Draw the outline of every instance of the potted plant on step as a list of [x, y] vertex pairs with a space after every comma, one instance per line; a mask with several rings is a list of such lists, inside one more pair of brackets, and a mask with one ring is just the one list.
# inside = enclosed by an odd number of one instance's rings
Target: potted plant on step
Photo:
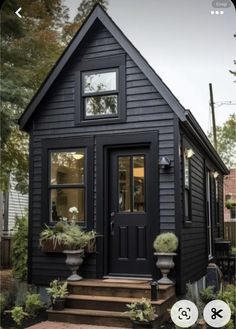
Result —
[[65, 298], [68, 293], [67, 287], [67, 283], [66, 281], [52, 280], [54, 281], [50, 282], [50, 287], [48, 288], [46, 288], [47, 293], [51, 296], [52, 309], [55, 310], [63, 310], [65, 305]]
[[132, 303], [125, 305], [128, 307], [129, 311], [126, 312], [129, 316], [131, 320], [133, 325], [133, 329], [144, 328], [154, 328], [154, 324], [157, 317], [157, 315], [150, 301], [145, 298], [143, 298], [138, 302]]
[[96, 236], [96, 232], [92, 230], [92, 231], [85, 232], [87, 231], [82, 231], [80, 227], [74, 223], [71, 223], [67, 228], [66, 233], [64, 237], [63, 243], [65, 247], [66, 248], [62, 252], [66, 254], [66, 264], [69, 266], [72, 271], [72, 275], [67, 278], [67, 280], [71, 281], [75, 281], [80, 280], [83, 278], [77, 274], [77, 269], [78, 271], [79, 267], [83, 262], [84, 250], [91, 240], [94, 240]]
[[174, 266], [173, 257], [177, 255], [175, 252], [177, 250], [178, 244], [178, 239], [174, 233], [167, 232], [159, 235], [158, 235], [154, 241], [153, 246], [156, 252], [154, 253], [158, 258], [157, 262], [156, 263], [157, 268], [160, 269], [161, 272], [163, 276], [162, 277], [158, 282], [160, 284], [173, 284], [173, 280], [172, 282], [167, 276], [170, 271]]

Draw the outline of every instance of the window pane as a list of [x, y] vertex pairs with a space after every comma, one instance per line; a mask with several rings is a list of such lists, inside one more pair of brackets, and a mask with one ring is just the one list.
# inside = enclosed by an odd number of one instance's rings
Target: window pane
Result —
[[189, 187], [189, 160], [185, 155], [184, 157], [184, 179], [185, 187]]
[[84, 183], [84, 151], [79, 150], [75, 152], [51, 152], [51, 185], [62, 184], [77, 184]]
[[88, 94], [89, 93], [97, 93], [107, 91], [116, 91], [117, 88], [116, 83], [116, 71], [112, 72], [95, 73], [89, 74], [84, 74], [84, 93]]
[[131, 201], [130, 194], [131, 196], [130, 177], [130, 157], [119, 157], [118, 161], [119, 175], [118, 189], [119, 187], [118, 199], [119, 211], [131, 211]]
[[84, 188], [75, 188], [61, 189], [57, 188], [59, 189], [52, 189], [51, 192], [51, 199], [50, 197], [51, 203], [51, 221], [58, 221], [64, 217], [64, 218], [71, 219], [72, 215], [73, 214], [69, 213], [69, 208], [73, 207], [77, 208], [79, 212], [76, 216], [78, 221], [78, 223], [83, 224], [85, 220], [84, 205]]
[[85, 113], [87, 117], [90, 116], [106, 115], [117, 114], [117, 95], [112, 95], [108, 96], [102, 96], [86, 97], [85, 100]]
[[189, 216], [189, 190], [187, 190], [185, 189], [184, 199], [185, 213], [185, 218], [187, 218], [188, 220]]
[[144, 161], [144, 157], [142, 156], [134, 156], [133, 159], [133, 211], [144, 211], [145, 209], [144, 205], [145, 195], [145, 178]]

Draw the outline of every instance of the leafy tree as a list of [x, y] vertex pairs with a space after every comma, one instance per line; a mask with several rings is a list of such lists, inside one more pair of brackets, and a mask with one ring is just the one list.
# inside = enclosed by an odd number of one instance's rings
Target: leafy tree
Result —
[[40, 0], [34, 1], [24, 0], [21, 2], [23, 19], [19, 19], [15, 14], [13, 14], [18, 5], [17, 0], [7, 0], [3, 5], [1, 9], [1, 94], [1, 170], [0, 180], [2, 191], [7, 190], [9, 185], [9, 174], [13, 173], [17, 180], [16, 189], [24, 193], [28, 190], [28, 135], [20, 131], [17, 125], [17, 121], [31, 99], [71, 39], [81, 26], [86, 16], [96, 3], [100, 3], [105, 9], [107, 5], [107, 0], [83, 0], [78, 9], [78, 13], [73, 23], [68, 22], [68, 9], [63, 4], [63, 0]]
[[78, 11], [77, 15], [76, 15], [72, 24], [68, 24], [64, 29], [65, 33], [64, 37], [67, 42], [71, 40], [71, 39], [79, 29], [82, 25], [86, 18], [88, 16], [92, 9], [96, 4], [99, 4], [104, 8], [102, 9], [107, 10], [108, 4], [108, 0], [83, 0], [77, 9]]
[[13, 13], [17, 7], [17, 1], [13, 0], [9, 0], [4, 3], [1, 13], [1, 56], [2, 60], [1, 71], [1, 165], [1, 190], [8, 190], [9, 174], [13, 172], [17, 182], [16, 189], [22, 192], [27, 192], [28, 182], [28, 135], [20, 131], [17, 125], [17, 121], [29, 102], [35, 92], [65, 47], [60, 40], [60, 30], [64, 25], [68, 18], [67, 9], [63, 6], [61, 0], [41, 0], [32, 2], [25, 0], [22, 4], [23, 9], [22, 14], [24, 18], [20, 19]]
[[[217, 144], [218, 152], [220, 155], [222, 159], [229, 168], [235, 166], [236, 162], [236, 114], [231, 114], [228, 119], [223, 125], [224, 126], [217, 126], [216, 130], [217, 138]], [[208, 135], [212, 143], [212, 133]]]

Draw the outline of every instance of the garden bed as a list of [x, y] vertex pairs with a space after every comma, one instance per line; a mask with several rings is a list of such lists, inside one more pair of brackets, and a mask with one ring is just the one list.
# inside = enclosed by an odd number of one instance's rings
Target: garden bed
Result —
[[45, 321], [47, 320], [47, 316], [46, 309], [40, 311], [37, 316], [32, 318], [33, 317], [25, 318], [23, 321], [21, 326], [16, 326], [9, 313], [1, 315], [1, 328], [4, 329], [22, 329], [27, 328], [32, 325], [36, 324], [40, 322]]

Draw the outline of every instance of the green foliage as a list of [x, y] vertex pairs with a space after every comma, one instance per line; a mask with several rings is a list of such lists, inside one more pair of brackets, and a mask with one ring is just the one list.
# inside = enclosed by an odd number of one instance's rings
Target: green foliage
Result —
[[15, 323], [19, 326], [20, 326], [24, 318], [28, 316], [28, 315], [25, 311], [24, 313], [23, 307], [19, 306], [16, 306], [10, 311], [11, 315], [11, 316]]
[[17, 218], [16, 221], [14, 229], [11, 254], [12, 262], [13, 276], [17, 279], [23, 281], [27, 280], [27, 265], [28, 243], [28, 220], [26, 216], [21, 217], [23, 218]]
[[152, 303], [145, 298], [142, 298], [141, 301], [129, 304], [126, 305], [129, 310], [127, 313], [129, 315], [130, 319], [134, 321], [145, 322], [149, 322], [154, 320], [156, 316], [154, 309], [151, 304]]
[[107, 10], [108, 4], [108, 0], [82, 0], [77, 10], [78, 12], [74, 19], [73, 23], [66, 26], [65, 25], [64, 32], [64, 40], [68, 43], [80, 28], [91, 11], [96, 4], [100, 4], [103, 8], [105, 10]]
[[15, 0], [4, 1], [1, 10], [1, 103], [1, 158], [2, 162], [0, 178], [1, 190], [8, 190], [9, 186], [9, 174], [12, 173], [15, 177], [17, 182], [16, 189], [22, 193], [26, 193], [28, 189], [28, 135], [18, 129], [17, 121], [35, 93], [54, 65], [71, 39], [81, 26], [87, 15], [96, 3], [100, 3], [105, 9], [107, 6], [107, 0], [83, 0], [78, 9], [78, 13], [73, 23], [68, 22], [68, 8], [63, 4], [63, 0], [48, 0], [28, 1], [24, 2], [24, 7], [22, 11], [24, 18], [20, 20], [17, 16], [12, 14], [18, 7], [18, 2]]
[[50, 283], [50, 287], [48, 288], [46, 288], [47, 293], [51, 296], [52, 302], [54, 304], [57, 298], [64, 298], [68, 293], [67, 285], [67, 281], [63, 282], [64, 281], [54, 280], [51, 282]]
[[[223, 125], [224, 126], [217, 126], [216, 130], [217, 138], [217, 149], [222, 159], [229, 168], [235, 166], [236, 162], [235, 153], [236, 155], [236, 114], [231, 114], [228, 119]], [[213, 136], [211, 132], [208, 136], [211, 142], [213, 142]]]
[[166, 232], [168, 233], [163, 233], [157, 236], [155, 240], [154, 241], [153, 246], [156, 251], [157, 252], [170, 253], [176, 251], [176, 250], [178, 247], [178, 239], [174, 233]]
[[53, 241], [54, 250], [58, 244], [59, 246], [63, 245], [67, 249], [73, 250], [80, 249], [84, 249], [88, 244], [92, 240], [96, 237], [96, 232], [92, 230], [87, 232], [86, 231], [82, 231], [80, 227], [74, 223], [70, 224], [66, 222], [58, 222], [55, 226], [51, 228], [46, 225], [46, 228], [40, 233], [40, 237], [39, 241], [41, 246], [47, 241]]
[[214, 287], [213, 286], [210, 286], [206, 287], [207, 288], [201, 290], [200, 293], [200, 297], [203, 303], [206, 304], [211, 301], [214, 300], [215, 296], [214, 292], [213, 291]]
[[2, 313], [6, 306], [6, 302], [7, 304], [5, 293], [4, 295], [1, 291], [0, 296], [0, 315]]
[[43, 303], [39, 294], [32, 294], [28, 293], [26, 297], [25, 304], [25, 309], [28, 314], [33, 317], [37, 315], [37, 314], [43, 307]]
[[223, 301], [227, 303], [230, 308], [232, 315], [235, 316], [236, 314], [236, 307], [235, 303], [236, 299], [236, 286], [234, 285], [228, 284], [230, 285], [226, 285], [222, 291], [217, 294], [217, 299], [223, 300]]

